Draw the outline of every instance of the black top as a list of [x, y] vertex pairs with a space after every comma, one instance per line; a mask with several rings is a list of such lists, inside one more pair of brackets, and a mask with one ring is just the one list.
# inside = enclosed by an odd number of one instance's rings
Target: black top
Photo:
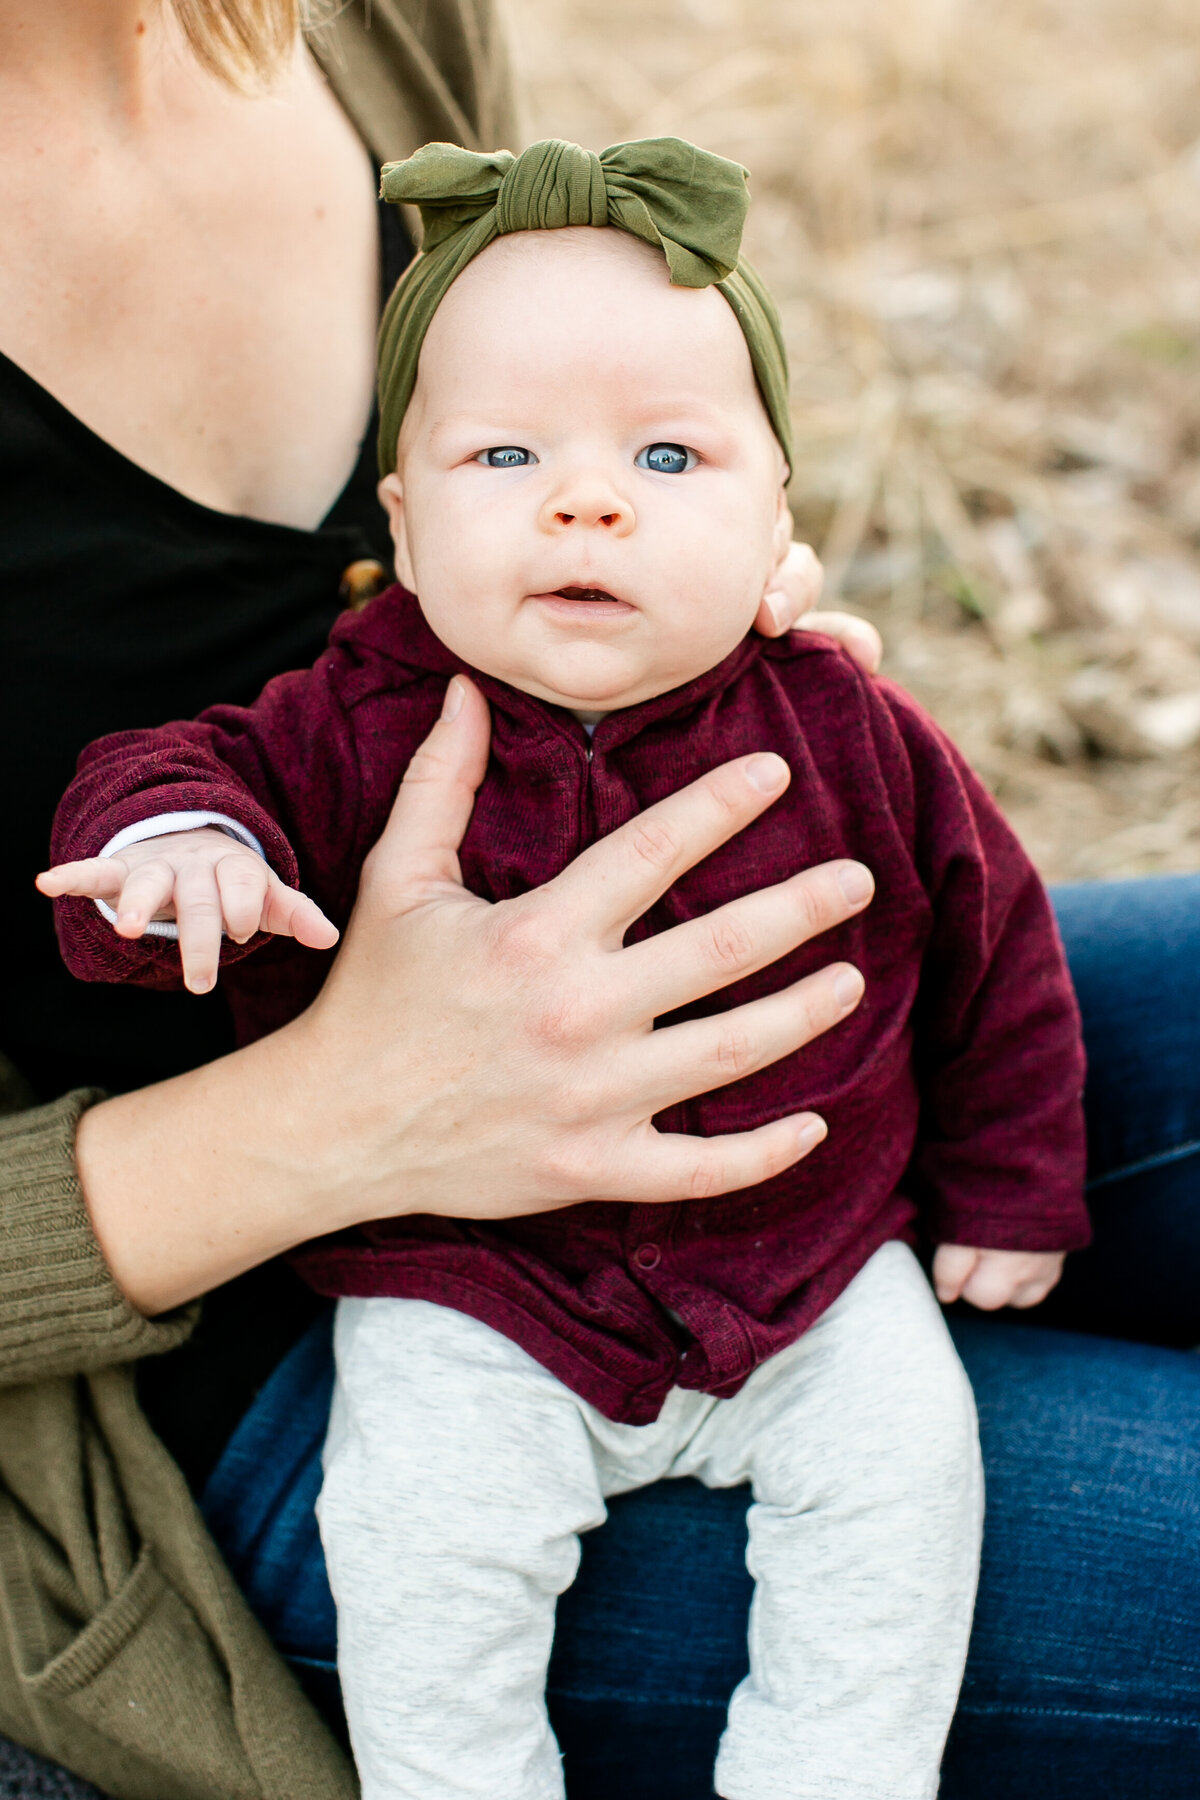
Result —
[[[33, 875], [46, 864], [51, 818], [83, 746], [105, 732], [190, 716], [215, 702], [248, 703], [274, 674], [313, 662], [337, 613], [339, 580], [349, 562], [369, 555], [391, 564], [385, 519], [375, 494], [374, 419], [349, 482], [321, 526], [313, 533], [214, 511], [183, 496], [112, 448], [6, 357], [0, 356], [0, 763], [8, 781], [0, 894], [9, 950], [0, 996], [0, 1045], [45, 1099], [82, 1084], [120, 1091], [190, 1068], [230, 1047], [224, 1002], [77, 984], [58, 959], [49, 904], [33, 887]], [[385, 294], [411, 254], [396, 209], [380, 205]]]
[[[117, 1092], [180, 1072], [230, 1049], [232, 1037], [224, 1000], [76, 983], [59, 962], [49, 903], [33, 888], [33, 877], [46, 863], [52, 815], [86, 743], [114, 730], [191, 716], [213, 702], [249, 703], [272, 675], [316, 660], [339, 608], [338, 585], [349, 562], [371, 556], [390, 567], [391, 547], [376, 493], [375, 418], [370, 422], [354, 472], [323, 523], [311, 532], [225, 514], [192, 501], [116, 451], [0, 353], [0, 765], [7, 781], [0, 891], [8, 954], [0, 989], [0, 1046], [47, 1100], [74, 1086], [96, 1085]], [[384, 296], [412, 254], [396, 209], [379, 205]]]

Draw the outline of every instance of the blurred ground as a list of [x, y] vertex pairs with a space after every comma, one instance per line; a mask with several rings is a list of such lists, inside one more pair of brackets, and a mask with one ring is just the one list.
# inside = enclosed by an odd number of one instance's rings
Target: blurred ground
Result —
[[619, 138], [679, 132], [748, 165], [755, 199], [747, 245], [780, 299], [792, 360], [798, 455], [791, 495], [799, 529], [822, 550], [834, 591], [881, 626], [890, 669], [949, 729], [994, 791], [1047, 878], [1072, 879], [1200, 867], [1200, 25], [1193, 0], [712, 0], [506, 0], [531, 135], [565, 135], [598, 149]]

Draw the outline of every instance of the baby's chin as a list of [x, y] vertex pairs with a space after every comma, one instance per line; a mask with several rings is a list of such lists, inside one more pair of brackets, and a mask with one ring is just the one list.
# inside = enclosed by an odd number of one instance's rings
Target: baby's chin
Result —
[[664, 657], [630, 655], [607, 646], [575, 646], [568, 655], [547, 654], [513, 659], [504, 667], [479, 667], [517, 689], [573, 713], [595, 716], [634, 706], [686, 685], [721, 660], [727, 649], [715, 645], [716, 655], [695, 654]]
[[484, 672], [496, 674], [510, 686], [556, 706], [591, 719], [638, 704], [683, 685], [703, 671], [699, 669], [691, 673], [647, 674], [621, 682], [603, 681], [555, 680], [543, 671], [538, 672], [493, 670]]

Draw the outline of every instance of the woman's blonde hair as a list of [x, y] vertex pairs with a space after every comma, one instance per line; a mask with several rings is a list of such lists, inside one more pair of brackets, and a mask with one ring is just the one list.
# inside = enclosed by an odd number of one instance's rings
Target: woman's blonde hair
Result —
[[267, 86], [289, 60], [301, 27], [311, 22], [311, 7], [303, 0], [169, 0], [196, 58], [211, 72], [239, 89]]

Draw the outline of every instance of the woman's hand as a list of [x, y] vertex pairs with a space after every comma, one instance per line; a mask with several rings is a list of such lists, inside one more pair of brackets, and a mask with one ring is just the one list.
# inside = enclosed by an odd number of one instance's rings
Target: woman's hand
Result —
[[754, 623], [757, 630], [766, 637], [782, 636], [790, 629], [814, 630], [835, 638], [869, 675], [878, 672], [882, 657], [882, 642], [876, 629], [868, 621], [843, 612], [814, 612], [821, 595], [825, 575], [817, 557], [808, 544], [793, 542], [785, 559], [764, 596]]
[[803, 1112], [743, 1134], [706, 1139], [658, 1134], [652, 1116], [672, 1103], [731, 1081], [797, 1049], [853, 1011], [863, 991], [858, 971], [838, 963], [780, 992], [710, 1018], [654, 1030], [654, 1019], [764, 966], [864, 908], [872, 894], [870, 874], [854, 862], [825, 864], [628, 948], [623, 935], [675, 879], [760, 814], [787, 787], [787, 765], [768, 752], [717, 769], [593, 846], [546, 888], [492, 906], [462, 889], [456, 853], [488, 758], [488, 711], [478, 691], [459, 677], [449, 688], [445, 714], [409, 767], [388, 827], [368, 861], [346, 940], [323, 991], [306, 1014], [270, 1037], [185, 1077], [104, 1103], [83, 1115], [78, 1142], [81, 1175], [98, 1240], [121, 1287], [143, 1312], [163, 1311], [300, 1242], [376, 1217], [413, 1212], [505, 1218], [595, 1198], [644, 1202], [710, 1195], [762, 1181], [809, 1152], [824, 1135], [824, 1122]]

